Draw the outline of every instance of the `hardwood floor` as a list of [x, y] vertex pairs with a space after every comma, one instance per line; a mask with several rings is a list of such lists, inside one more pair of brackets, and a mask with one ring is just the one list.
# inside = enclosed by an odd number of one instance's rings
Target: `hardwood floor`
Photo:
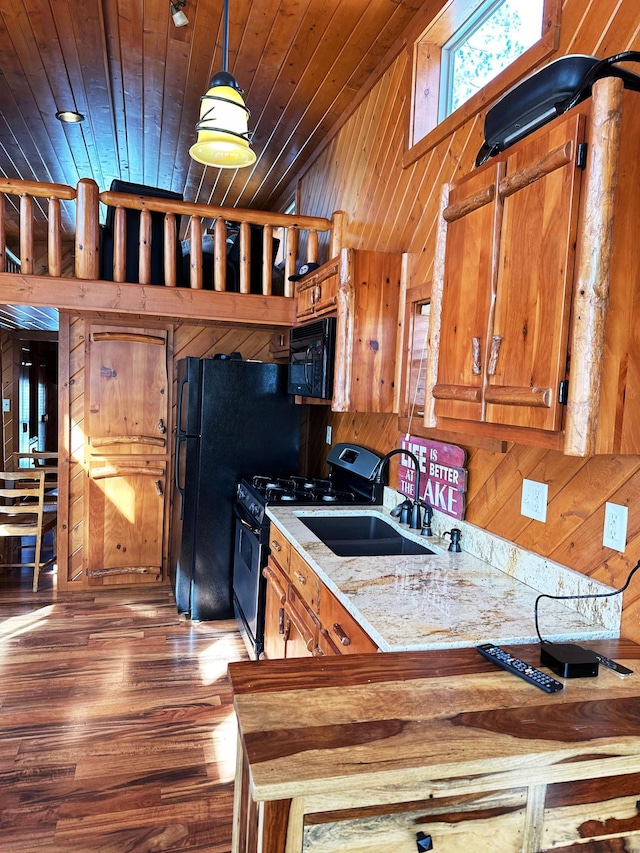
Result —
[[73, 594], [56, 592], [51, 571], [42, 575], [39, 593], [31, 593], [31, 571], [0, 574], [0, 849], [5, 853], [145, 853], [228, 852], [231, 844], [235, 747], [235, 721], [226, 663], [248, 657], [234, 621], [195, 624], [178, 619], [170, 587]]

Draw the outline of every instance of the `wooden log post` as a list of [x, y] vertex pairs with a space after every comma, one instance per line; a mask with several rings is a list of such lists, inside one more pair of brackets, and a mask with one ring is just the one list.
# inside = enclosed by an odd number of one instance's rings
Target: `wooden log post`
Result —
[[440, 341], [442, 301], [444, 285], [447, 222], [443, 212], [448, 209], [449, 185], [445, 184], [441, 191], [440, 214], [438, 218], [436, 236], [436, 250], [434, 260], [428, 332], [428, 355], [425, 376], [425, 395], [424, 426], [429, 427], [437, 427], [437, 419], [435, 413], [435, 399], [432, 393], [437, 384], [438, 360]]
[[240, 293], [250, 293], [251, 269], [251, 225], [247, 222], [242, 222], [240, 226], [240, 283], [239, 287]]
[[198, 216], [192, 216], [190, 224], [190, 288], [201, 290], [203, 287], [203, 270], [202, 247], [202, 219]]
[[318, 261], [319, 248], [318, 233], [315, 229], [308, 231], [307, 240], [307, 249], [306, 256], [307, 262], [317, 263]]
[[138, 275], [140, 284], [150, 284], [151, 280], [151, 258], [152, 226], [151, 213], [148, 209], [142, 208], [140, 215], [139, 238], [139, 273]]
[[584, 456], [594, 453], [598, 418], [601, 367], [604, 350], [605, 324], [609, 299], [610, 259], [612, 249], [615, 201], [618, 173], [618, 156], [622, 119], [623, 81], [618, 78], [611, 77], [596, 81], [592, 91], [592, 136], [585, 177], [583, 227], [576, 265], [571, 352], [571, 365], [565, 434], [564, 453], [568, 455]]
[[91, 179], [83, 178], [78, 183], [76, 191], [77, 202], [76, 217], [75, 276], [79, 279], [98, 279], [99, 275], [99, 193], [97, 183]]
[[330, 259], [338, 256], [344, 246], [345, 235], [347, 220], [347, 214], [343, 211], [335, 211], [332, 216], [332, 223], [330, 245]]
[[175, 214], [167, 213], [164, 219], [164, 278], [165, 286], [172, 287], [177, 287], [176, 250], [176, 235]]
[[273, 265], [272, 261], [273, 255], [273, 226], [266, 224], [263, 228], [262, 255], [263, 259], [262, 268], [262, 291], [263, 295], [268, 296], [272, 294], [272, 284], [273, 278], [272, 273]]
[[126, 224], [126, 209], [120, 205], [115, 208], [114, 219], [113, 250], [114, 251], [113, 266], [113, 280], [119, 283], [124, 282], [126, 278], [126, 255], [127, 247]]
[[34, 273], [34, 247], [33, 224], [33, 199], [30, 195], [24, 194], [20, 196], [20, 249], [21, 273], [29, 275]]
[[217, 291], [226, 291], [226, 265], [227, 253], [226, 245], [227, 231], [225, 218], [220, 216], [216, 218], [214, 225], [214, 289]]
[[299, 230], [294, 226], [290, 226], [287, 230], [286, 245], [284, 295], [287, 297], [293, 297], [295, 293], [295, 283], [290, 281], [288, 278], [296, 273], [296, 263], [298, 251], [299, 239]]
[[62, 273], [62, 252], [61, 229], [61, 206], [59, 198], [55, 197], [49, 198], [48, 239], [48, 272], [50, 276], [60, 277]]

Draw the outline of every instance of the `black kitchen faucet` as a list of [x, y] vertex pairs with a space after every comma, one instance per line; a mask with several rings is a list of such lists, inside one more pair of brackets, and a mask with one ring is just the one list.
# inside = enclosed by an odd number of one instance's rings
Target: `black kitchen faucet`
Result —
[[408, 521], [411, 529], [420, 529], [421, 525], [421, 506], [422, 502], [420, 498], [420, 468], [418, 459], [412, 452], [401, 448], [395, 448], [387, 453], [379, 462], [373, 472], [373, 478], [376, 483], [383, 484], [384, 482], [383, 475], [384, 469], [391, 457], [398, 454], [404, 454], [412, 460], [416, 473], [415, 497], [413, 501], [409, 499], [403, 502], [398, 509], [398, 514], [402, 513], [401, 517], [406, 521], [405, 514], [411, 513]]

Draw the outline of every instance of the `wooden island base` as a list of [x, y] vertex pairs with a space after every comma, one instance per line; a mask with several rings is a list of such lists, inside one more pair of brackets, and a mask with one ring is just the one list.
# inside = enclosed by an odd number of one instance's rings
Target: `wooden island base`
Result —
[[[633, 668], [634, 674], [623, 680], [602, 666], [597, 677], [566, 680], [564, 690], [550, 695], [485, 661], [474, 649], [378, 654], [265, 662], [231, 663], [229, 669], [239, 727], [233, 853], [346, 853], [352, 851], [411, 853], [424, 848], [446, 853], [503, 853], [554, 850], [575, 853], [623, 853], [640, 849], [640, 647], [625, 639], [592, 642], [589, 646]], [[538, 667], [539, 645], [510, 646], [512, 653]]]

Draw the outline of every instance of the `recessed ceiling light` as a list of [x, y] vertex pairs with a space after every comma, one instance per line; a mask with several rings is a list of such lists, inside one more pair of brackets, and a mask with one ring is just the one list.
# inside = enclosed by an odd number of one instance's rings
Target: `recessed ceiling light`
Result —
[[85, 116], [77, 111], [71, 110], [61, 110], [56, 113], [56, 117], [59, 121], [69, 123], [77, 123], [81, 122], [85, 120]]

